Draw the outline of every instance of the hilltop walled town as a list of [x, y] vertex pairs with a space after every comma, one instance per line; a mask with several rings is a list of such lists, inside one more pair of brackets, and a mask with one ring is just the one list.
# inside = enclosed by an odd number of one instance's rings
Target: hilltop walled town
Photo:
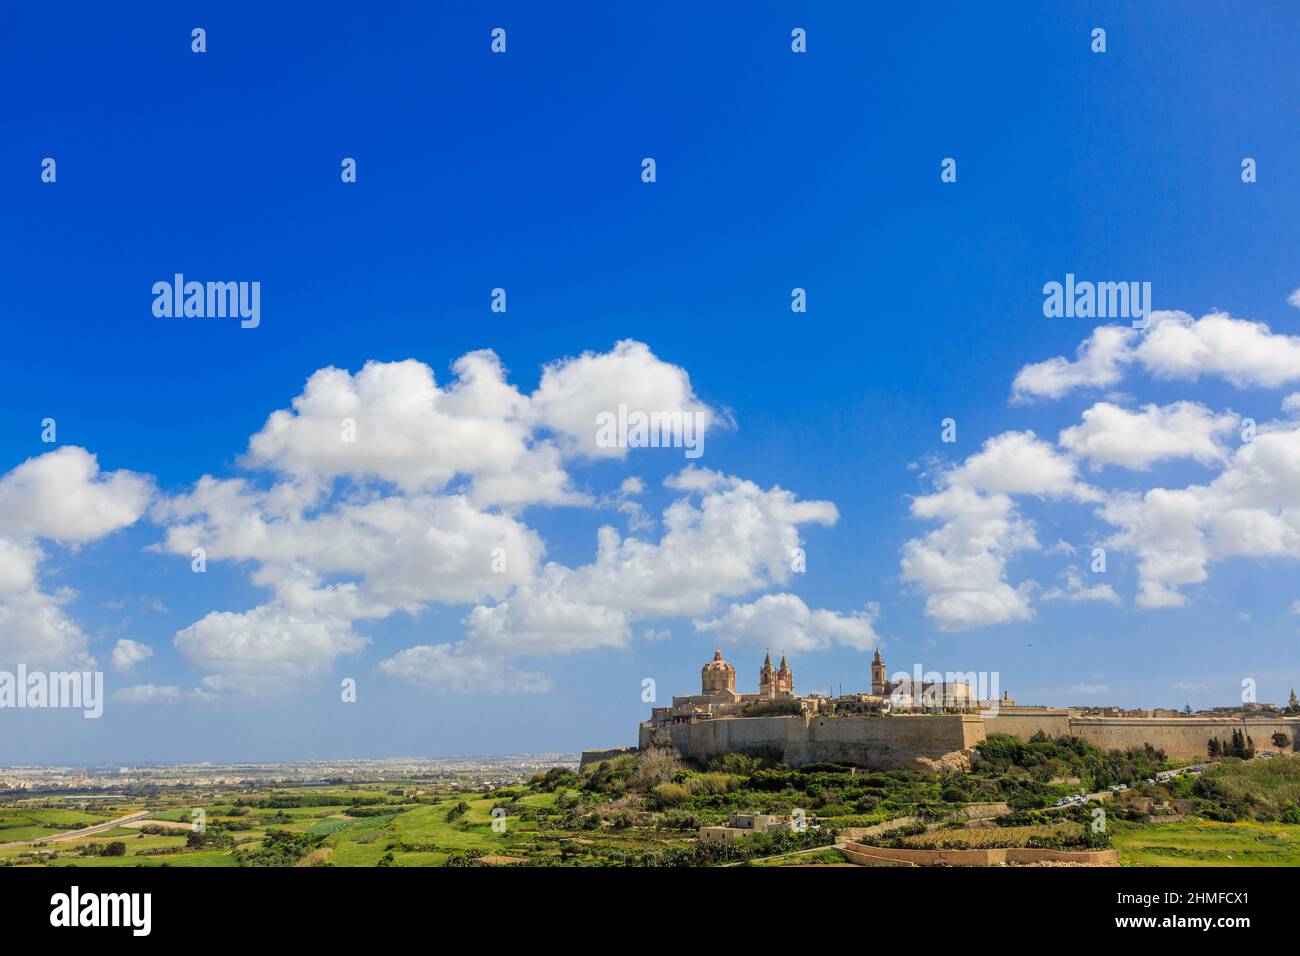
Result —
[[970, 678], [929, 680], [920, 675], [897, 674], [892, 681], [878, 649], [870, 666], [870, 692], [833, 695], [796, 693], [793, 671], [784, 655], [775, 667], [768, 653], [760, 669], [757, 693], [739, 693], [736, 688], [736, 668], [718, 650], [702, 668], [699, 694], [673, 697], [670, 706], [653, 708], [649, 719], [639, 724], [637, 746], [583, 752], [582, 765], [653, 746], [671, 746], [687, 759], [702, 762], [715, 755], [731, 752], [765, 752], [795, 766], [832, 761], [872, 769], [910, 769], [936, 773], [970, 770], [977, 757], [975, 748], [991, 734], [1006, 734], [1026, 741], [1040, 732], [1052, 738], [1079, 737], [1106, 751], [1151, 745], [1177, 761], [1204, 758], [1216, 742], [1226, 744], [1237, 731], [1260, 753], [1295, 752], [1300, 734], [1300, 706], [1293, 691], [1286, 711], [1262, 703], [1186, 714], [1171, 710], [1125, 710], [1120, 708], [1019, 706], [1007, 693], [983, 697], [975, 675], [946, 675]]

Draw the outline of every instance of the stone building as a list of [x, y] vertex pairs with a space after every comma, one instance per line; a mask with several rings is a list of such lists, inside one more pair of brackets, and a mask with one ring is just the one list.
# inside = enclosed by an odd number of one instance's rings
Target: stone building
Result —
[[779, 669], [774, 669], [768, 652], [760, 672], [759, 699], [764, 700], [774, 700], [780, 698], [789, 698], [794, 696], [793, 685], [793, 675], [783, 654], [781, 659]]
[[890, 681], [887, 677], [887, 668], [878, 648], [876, 648], [871, 667], [872, 696], [888, 700], [891, 710], [973, 710], [981, 705], [975, 690], [969, 682], [943, 681], [928, 682], [905, 676], [897, 681]]

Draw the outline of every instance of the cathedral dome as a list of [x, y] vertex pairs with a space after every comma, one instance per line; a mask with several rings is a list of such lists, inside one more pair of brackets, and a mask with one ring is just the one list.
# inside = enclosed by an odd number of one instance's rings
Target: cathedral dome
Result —
[[720, 650], [716, 650], [713, 657], [702, 669], [703, 672], [721, 671], [730, 672], [734, 672], [735, 668], [732, 664], [724, 660]]

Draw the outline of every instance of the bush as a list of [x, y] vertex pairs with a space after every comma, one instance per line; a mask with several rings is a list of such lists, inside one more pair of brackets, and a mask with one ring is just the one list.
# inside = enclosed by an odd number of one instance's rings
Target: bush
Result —
[[736, 781], [734, 777], [723, 773], [700, 773], [688, 775], [683, 782], [690, 794], [723, 794], [735, 788]]
[[631, 785], [641, 791], [652, 791], [658, 786], [672, 781], [675, 775], [682, 769], [677, 752], [673, 748], [649, 748], [638, 755], [636, 767], [631, 777]]
[[659, 825], [661, 829], [680, 831], [691, 831], [699, 829], [703, 824], [701, 818], [694, 812], [687, 810], [668, 810], [662, 815]]
[[685, 804], [690, 796], [690, 792], [684, 785], [672, 783], [661, 783], [654, 787], [651, 792], [652, 799], [659, 808], [668, 808], [679, 807]]

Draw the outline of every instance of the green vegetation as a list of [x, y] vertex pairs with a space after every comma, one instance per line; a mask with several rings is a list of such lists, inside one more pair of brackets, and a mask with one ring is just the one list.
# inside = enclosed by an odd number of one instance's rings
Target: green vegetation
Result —
[[1001, 733], [991, 735], [977, 747], [988, 772], [1025, 778], [1040, 783], [1066, 778], [1077, 778], [1086, 791], [1102, 790], [1116, 784], [1130, 784], [1151, 777], [1165, 764], [1165, 754], [1149, 745], [1142, 748], [1104, 752], [1091, 743], [1075, 737], [1061, 737], [1054, 740], [1039, 732], [1027, 742]]
[[1197, 815], [1224, 822], [1247, 821], [1300, 823], [1300, 760], [1275, 758], [1246, 762], [1231, 758], [1210, 767], [1190, 783], [1190, 796], [1197, 801], [1194, 811]]
[[[0, 849], [0, 866], [621, 866], [812, 865], [839, 862], [840, 854], [827, 848], [844, 830], [896, 821], [908, 824], [871, 837], [906, 847], [1044, 846], [1064, 849], [1105, 846], [1109, 835], [1125, 863], [1300, 865], [1300, 759], [1220, 760], [1200, 775], [1183, 775], [1161, 784], [1140, 783], [1165, 765], [1163, 755], [1150, 749], [1105, 753], [1079, 740], [1037, 738], [1024, 742], [997, 736], [985, 741], [974, 773], [929, 775], [900, 771], [875, 772], [829, 762], [792, 768], [765, 752], [731, 753], [695, 766], [664, 747], [615, 758], [583, 769], [555, 767], [523, 783], [489, 791], [444, 786], [427, 790], [382, 783], [264, 789], [220, 788], [88, 805], [17, 797], [0, 809], [0, 831], [16, 844]], [[810, 826], [804, 831], [783, 827], [727, 841], [699, 840], [699, 828], [726, 823], [733, 813], [763, 813], [789, 820], [799, 811]], [[1112, 781], [1133, 784], [1123, 796], [1106, 802], [1106, 833], [1092, 831], [1095, 803], [1053, 807], [1062, 796], [1104, 789]], [[76, 832], [130, 814], [141, 819], [84, 836]], [[201, 808], [206, 826], [201, 832], [188, 827]], [[55, 837], [59, 840], [35, 846], [21, 841]]]
[[1148, 824], [1137, 824], [1119, 821], [1112, 824], [1113, 845], [1120, 850], [1122, 866], [1300, 866], [1300, 826], [1279, 824], [1194, 822]]

